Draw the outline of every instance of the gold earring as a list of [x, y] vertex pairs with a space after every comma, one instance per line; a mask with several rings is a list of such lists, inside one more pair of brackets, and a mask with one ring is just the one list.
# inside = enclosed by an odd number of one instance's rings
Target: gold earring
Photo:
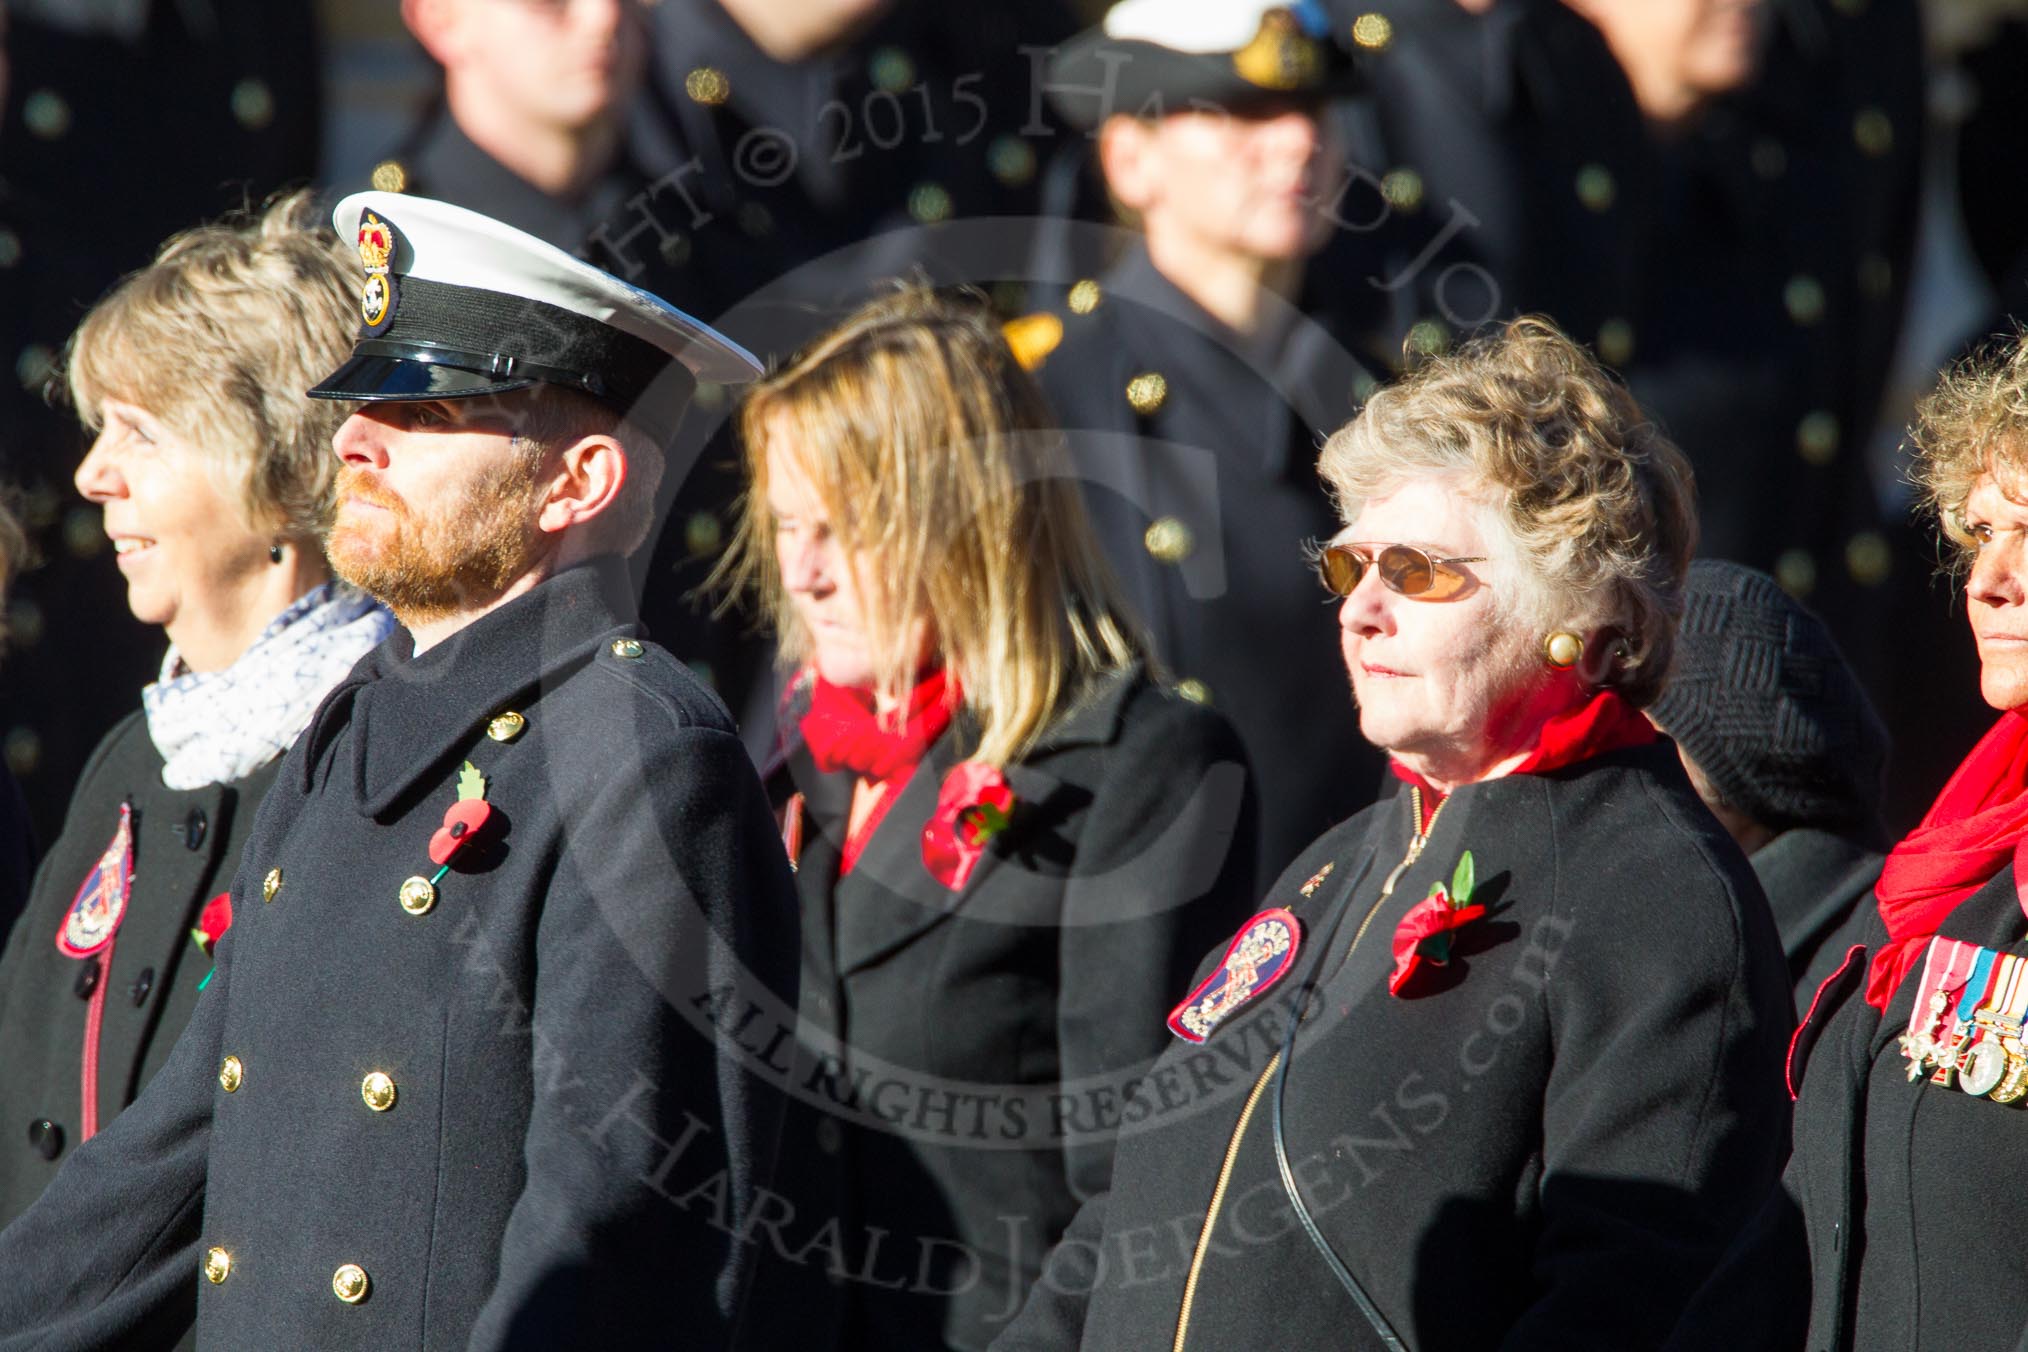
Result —
[[1546, 636], [1543, 645], [1544, 656], [1550, 665], [1558, 669], [1568, 669], [1575, 666], [1583, 656], [1584, 644], [1581, 636], [1567, 631], [1555, 631]]

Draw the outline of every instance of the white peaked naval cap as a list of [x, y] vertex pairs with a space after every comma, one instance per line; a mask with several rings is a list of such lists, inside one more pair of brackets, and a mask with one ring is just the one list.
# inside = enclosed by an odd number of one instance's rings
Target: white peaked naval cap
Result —
[[333, 228], [358, 248], [362, 265], [361, 324], [352, 357], [309, 392], [312, 397], [368, 401], [431, 400], [501, 393], [545, 382], [583, 391], [628, 414], [652, 410], [654, 423], [670, 422], [699, 381], [728, 384], [752, 381], [764, 370], [753, 355], [700, 320], [546, 242], [477, 212], [428, 198], [374, 191], [348, 195], [333, 208]]

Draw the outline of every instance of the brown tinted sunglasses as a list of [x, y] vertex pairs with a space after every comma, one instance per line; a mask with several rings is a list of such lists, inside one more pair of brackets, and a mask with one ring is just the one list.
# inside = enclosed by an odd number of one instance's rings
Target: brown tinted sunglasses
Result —
[[1369, 567], [1376, 568], [1384, 586], [1405, 597], [1433, 600], [1446, 599], [1462, 591], [1470, 579], [1451, 565], [1486, 561], [1485, 556], [1436, 557], [1409, 545], [1394, 544], [1377, 547], [1357, 544], [1333, 544], [1322, 549], [1316, 557], [1316, 569], [1323, 586], [1336, 597], [1348, 597], [1362, 581]]

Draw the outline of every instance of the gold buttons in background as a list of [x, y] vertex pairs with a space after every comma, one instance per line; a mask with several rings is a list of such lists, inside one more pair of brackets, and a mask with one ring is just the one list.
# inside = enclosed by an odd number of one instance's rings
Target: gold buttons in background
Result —
[[230, 1254], [222, 1247], [212, 1247], [206, 1253], [203, 1263], [203, 1272], [207, 1280], [214, 1285], [225, 1282], [230, 1273], [232, 1262]]
[[383, 1072], [376, 1071], [368, 1074], [362, 1082], [361, 1095], [364, 1102], [373, 1112], [385, 1112], [392, 1108], [396, 1102], [397, 1090], [392, 1078]]
[[645, 648], [638, 640], [631, 638], [621, 638], [613, 641], [610, 646], [610, 651], [614, 657], [631, 660], [641, 658], [644, 654]]
[[1176, 684], [1175, 691], [1182, 698], [1196, 704], [1209, 705], [1212, 697], [1209, 687], [1203, 682], [1194, 678], [1185, 678]]
[[1582, 167], [1576, 177], [1574, 185], [1576, 194], [1583, 205], [1595, 213], [1602, 213], [1611, 209], [1617, 198], [1617, 184], [1611, 171], [1599, 163], [1588, 163]]
[[1079, 315], [1088, 315], [1097, 308], [1103, 297], [1102, 287], [1095, 279], [1080, 279], [1070, 289], [1067, 296], [1067, 304], [1072, 313]]
[[1840, 442], [1840, 428], [1836, 416], [1827, 410], [1816, 410], [1806, 415], [1798, 424], [1796, 436], [1797, 453], [1809, 464], [1820, 467], [1829, 465], [1837, 458]]
[[1596, 344], [1599, 357], [1609, 365], [1624, 366], [1634, 354], [1635, 338], [1633, 326], [1627, 320], [1620, 318], [1609, 318], [1601, 323], [1597, 336]]
[[347, 1263], [341, 1266], [334, 1272], [331, 1283], [333, 1294], [341, 1301], [348, 1304], [358, 1304], [365, 1300], [370, 1290], [370, 1280], [364, 1270], [356, 1264]]
[[1194, 535], [1185, 523], [1173, 516], [1163, 516], [1152, 522], [1144, 533], [1144, 545], [1150, 555], [1162, 563], [1180, 564], [1194, 552]]
[[503, 712], [492, 719], [487, 726], [487, 736], [492, 740], [503, 743], [513, 741], [525, 729], [527, 721], [523, 715], [515, 711], [509, 710]]
[[693, 69], [686, 76], [684, 84], [686, 94], [695, 102], [708, 106], [723, 105], [730, 98], [730, 82], [723, 72], [713, 67], [705, 66]]
[[1376, 52], [1384, 50], [1391, 44], [1393, 33], [1392, 23], [1386, 16], [1376, 12], [1368, 12], [1357, 17], [1351, 27], [1351, 36], [1357, 45], [1366, 50]]
[[436, 888], [425, 878], [417, 875], [410, 877], [401, 884], [398, 894], [399, 903], [404, 911], [414, 916], [424, 915], [433, 908], [436, 900]]
[[222, 1062], [218, 1074], [219, 1085], [227, 1093], [235, 1093], [243, 1082], [243, 1063], [236, 1055], [227, 1055]]
[[1130, 405], [1137, 413], [1148, 415], [1158, 411], [1166, 400], [1167, 390], [1166, 379], [1159, 373], [1147, 372], [1135, 376], [1127, 384], [1125, 394]]
[[282, 885], [283, 881], [283, 871], [277, 867], [271, 869], [264, 878], [262, 886], [263, 902], [272, 902]]

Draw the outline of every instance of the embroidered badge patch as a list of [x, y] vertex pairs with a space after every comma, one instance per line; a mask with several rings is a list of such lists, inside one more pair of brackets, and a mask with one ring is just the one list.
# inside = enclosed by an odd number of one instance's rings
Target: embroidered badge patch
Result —
[[131, 889], [132, 869], [132, 805], [123, 802], [115, 834], [93, 869], [78, 889], [55, 939], [58, 950], [71, 958], [85, 958], [98, 952], [111, 942], [124, 915]]
[[1217, 1025], [1246, 1003], [1270, 988], [1290, 971], [1301, 943], [1300, 921], [1287, 909], [1277, 908], [1256, 915], [1245, 924], [1230, 945], [1220, 966], [1170, 1013], [1167, 1025], [1176, 1036], [1195, 1043], [1205, 1042]]
[[360, 305], [365, 331], [370, 334], [380, 332], [389, 320], [397, 296], [391, 265], [397, 238], [391, 225], [370, 211], [363, 213], [357, 235], [357, 247], [366, 275]]

